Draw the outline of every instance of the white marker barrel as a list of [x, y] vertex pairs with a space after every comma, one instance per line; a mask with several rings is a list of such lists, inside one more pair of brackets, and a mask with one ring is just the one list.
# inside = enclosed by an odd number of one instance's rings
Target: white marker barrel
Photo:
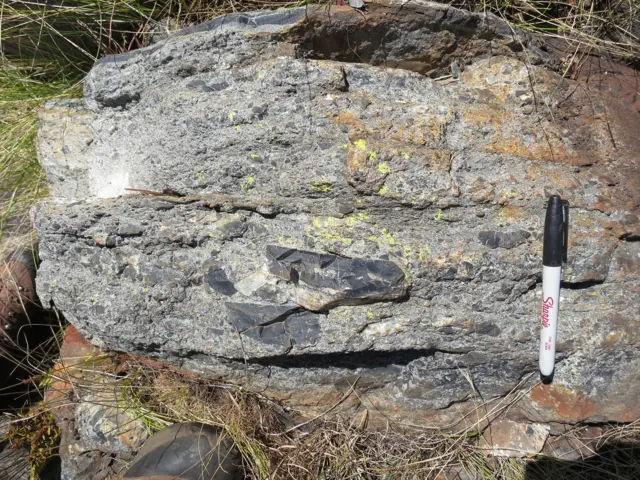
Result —
[[543, 286], [542, 303], [541, 326], [539, 358], [539, 365], [540, 373], [545, 376], [550, 376], [554, 370], [556, 345], [557, 319], [558, 319], [559, 298], [561, 271], [561, 267], [553, 267], [543, 266]]

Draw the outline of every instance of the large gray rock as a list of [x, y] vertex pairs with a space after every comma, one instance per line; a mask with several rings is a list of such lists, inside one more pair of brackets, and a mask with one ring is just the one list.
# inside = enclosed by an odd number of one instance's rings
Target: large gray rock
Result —
[[[403, 7], [368, 4], [367, 23], [355, 9], [339, 8], [330, 17], [322, 10], [228, 16], [186, 31], [139, 52], [103, 59], [87, 77], [85, 102], [49, 106], [43, 114], [39, 153], [58, 199], [42, 203], [32, 212], [43, 258], [36, 285], [43, 302], [52, 301], [93, 344], [106, 348], [151, 356], [263, 390], [307, 411], [325, 411], [355, 389], [359, 395], [341, 405], [369, 409], [372, 415], [422, 425], [456, 425], [475, 406], [497, 404], [512, 391], [524, 388], [510, 415], [535, 421], [628, 420], [638, 417], [639, 258], [637, 126], [627, 105], [607, 96], [606, 84], [594, 96], [586, 85], [565, 79], [552, 70], [555, 60], [492, 17], [476, 16], [446, 7], [413, 2]], [[572, 204], [569, 261], [565, 271], [555, 384], [531, 388], [536, 368], [544, 198], [551, 193], [562, 193]], [[454, 60], [465, 68], [457, 77], [434, 80], [423, 74], [443, 75]]]
[[[403, 7], [370, 6], [368, 15], [375, 28], [362, 23], [362, 15], [349, 7], [339, 8], [328, 17], [325, 7], [225, 16], [184, 31], [149, 48], [103, 58], [85, 80], [87, 110], [74, 103], [50, 105], [43, 118], [39, 145], [40, 159], [49, 176], [52, 194], [60, 198], [113, 197], [126, 193], [126, 188], [163, 190], [170, 187], [181, 193], [221, 192], [252, 193], [256, 196], [317, 193], [346, 187], [336, 182], [342, 170], [348, 117], [336, 118], [350, 84], [357, 94], [356, 112], [368, 110], [368, 85], [375, 75], [374, 89], [390, 83], [383, 104], [394, 110], [384, 113], [386, 120], [398, 120], [398, 129], [418, 115], [427, 130], [425, 139], [415, 137], [412, 144], [437, 135], [437, 129], [447, 124], [450, 107], [435, 105], [443, 89], [408, 72], [353, 66], [343, 76], [339, 63], [308, 61], [304, 58], [345, 60], [404, 67], [418, 72], [448, 73], [451, 60], [479, 54], [507, 54], [520, 47], [519, 40], [497, 17], [475, 15], [442, 5], [425, 3], [429, 8]], [[432, 101], [429, 110], [405, 101], [422, 96]], [[330, 117], [315, 114], [316, 107], [333, 112]], [[377, 106], [371, 106], [366, 115], [379, 116]], [[321, 154], [324, 164], [316, 162]]]

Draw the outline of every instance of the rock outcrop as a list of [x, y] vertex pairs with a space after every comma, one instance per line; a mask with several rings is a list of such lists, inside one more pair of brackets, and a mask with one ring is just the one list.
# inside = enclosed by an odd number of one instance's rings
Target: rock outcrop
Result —
[[[56, 199], [40, 204], [33, 212], [42, 261], [36, 285], [43, 303], [52, 302], [95, 346], [158, 358], [206, 374], [248, 384], [307, 412], [321, 412], [334, 405], [368, 410], [372, 417], [417, 425], [455, 426], [480, 404], [486, 413], [499, 411], [506, 396], [518, 394], [509, 416], [532, 421], [633, 420], [639, 416], [640, 257], [638, 111], [606, 80], [596, 84], [563, 78], [563, 59], [540, 42], [512, 29], [493, 16], [475, 15], [441, 5], [415, 2], [404, 5], [369, 4], [367, 14], [345, 7], [306, 9], [226, 16], [182, 32], [143, 50], [103, 59], [86, 78], [85, 100], [48, 105], [42, 112], [40, 155]], [[569, 261], [564, 271], [556, 376], [553, 386], [536, 385], [544, 198], [558, 192], [571, 202]]]

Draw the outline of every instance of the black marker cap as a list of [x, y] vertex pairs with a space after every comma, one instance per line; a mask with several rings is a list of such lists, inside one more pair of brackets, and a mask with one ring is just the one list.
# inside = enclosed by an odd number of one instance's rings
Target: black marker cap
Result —
[[560, 196], [556, 195], [552, 195], [549, 199], [545, 218], [543, 248], [543, 266], [556, 267], [561, 266], [563, 261], [567, 262], [568, 226], [568, 210], [569, 204], [567, 200], [562, 200]]
[[552, 384], [555, 373], [555, 367], [554, 369], [550, 375], [543, 375], [540, 371], [540, 382], [546, 385]]

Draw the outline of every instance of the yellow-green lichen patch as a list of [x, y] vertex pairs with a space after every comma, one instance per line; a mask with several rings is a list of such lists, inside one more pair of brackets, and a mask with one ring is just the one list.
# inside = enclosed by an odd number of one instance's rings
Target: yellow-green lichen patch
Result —
[[242, 189], [248, 194], [252, 192], [255, 187], [255, 180], [253, 176], [249, 176], [242, 185]]
[[383, 185], [378, 191], [379, 194], [381, 195], [385, 195], [388, 191], [388, 187], [385, 185]]
[[380, 246], [385, 245], [397, 245], [398, 242], [396, 241], [395, 237], [391, 234], [387, 228], [383, 228], [380, 230], [380, 234], [377, 235], [373, 234], [368, 237], [369, 240], [375, 242]]
[[366, 151], [366, 141], [363, 139], [358, 139], [353, 142], [354, 146], [360, 150], [365, 151]]
[[313, 228], [308, 228], [305, 230], [307, 234], [315, 238], [332, 242], [338, 242], [347, 246], [353, 244], [353, 239], [344, 235], [341, 231], [346, 227], [345, 222], [333, 217], [320, 217], [313, 220], [312, 223]]
[[412, 244], [404, 244], [399, 246], [401, 246], [402, 252], [405, 258], [410, 260], [413, 259], [418, 260], [422, 263], [426, 263], [428, 261], [428, 257], [432, 254], [432, 250], [427, 246], [418, 245]]
[[236, 131], [240, 131], [241, 130], [241, 126], [239, 125], [235, 125], [234, 127]]
[[378, 172], [385, 174], [389, 174], [391, 173], [391, 169], [387, 163], [385, 162], [381, 162], [383, 163], [378, 164], [377, 169]]
[[438, 210], [434, 218], [436, 221], [440, 221], [442, 217], [443, 211], [442, 213], [442, 209], [438, 209]]
[[201, 171], [199, 171], [194, 174], [194, 179], [200, 184], [204, 183], [205, 179], [204, 173]]
[[418, 254], [418, 258], [421, 263], [425, 263], [428, 261], [428, 257], [432, 254], [432, 250], [428, 247], [420, 247]]
[[279, 235], [276, 240], [278, 244], [288, 246], [295, 246], [296, 244], [295, 240], [292, 237], [284, 235]]
[[[398, 241], [394, 235], [388, 228], [380, 227], [371, 220], [367, 212], [359, 212], [341, 219], [333, 217], [320, 217], [314, 218], [311, 222], [311, 226], [305, 230], [307, 234], [317, 239], [335, 242], [339, 242], [345, 245], [351, 245], [357, 241], [372, 241], [384, 250], [402, 251], [404, 246]], [[413, 250], [413, 247], [407, 247], [404, 251]]]
[[331, 182], [326, 180], [318, 180], [311, 182], [310, 186], [312, 190], [319, 192], [325, 193], [329, 192], [333, 190], [333, 187]]
[[260, 158], [260, 155], [253, 153], [251, 153], [250, 156], [251, 159], [256, 159]]
[[325, 240], [332, 242], [339, 242], [347, 246], [353, 244], [353, 239], [346, 237], [342, 235], [325, 230], [321, 230], [316, 233], [311, 232], [307, 231], [307, 233], [314, 237], [318, 238], [318, 236]]
[[367, 222], [371, 221], [369, 215], [365, 212], [358, 212], [358, 213], [345, 217], [344, 221], [345, 223], [348, 227], [352, 227], [358, 222]]
[[385, 243], [391, 245], [396, 245], [397, 243], [395, 237], [391, 234], [387, 228], [383, 228], [381, 231], [382, 235], [381, 237], [384, 244]]

